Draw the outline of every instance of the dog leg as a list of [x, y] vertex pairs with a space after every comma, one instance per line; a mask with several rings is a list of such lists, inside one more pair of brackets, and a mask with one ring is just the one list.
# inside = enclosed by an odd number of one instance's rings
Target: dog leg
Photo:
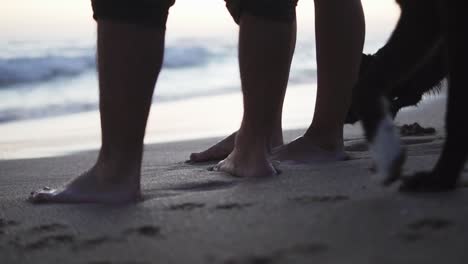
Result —
[[430, 172], [420, 172], [404, 180], [400, 188], [403, 191], [418, 192], [441, 191], [447, 191], [455, 188], [468, 155], [468, 119], [466, 115], [468, 112], [468, 104], [465, 102], [468, 97], [468, 53], [467, 49], [468, 45], [468, 23], [462, 1], [454, 0], [446, 0], [446, 7], [448, 11], [447, 22], [448, 53], [449, 69], [449, 84], [447, 108], [446, 121], [446, 139], [442, 153], [434, 169]]
[[[423, 0], [403, 1], [402, 12], [399, 22], [388, 43], [382, 51], [380, 56], [371, 65], [364, 78], [360, 79], [355, 87], [354, 100], [357, 104], [358, 114], [361, 118], [367, 139], [370, 143], [370, 148], [377, 166], [378, 175], [383, 184], [389, 184], [399, 178], [404, 159], [404, 155], [400, 145], [399, 137], [396, 132], [387, 109], [384, 105], [383, 95], [397, 84], [399, 80], [406, 79], [418, 68], [419, 64], [435, 50], [440, 44], [440, 24], [435, 16], [437, 9], [434, 1]], [[420, 9], [421, 5], [427, 8]]]

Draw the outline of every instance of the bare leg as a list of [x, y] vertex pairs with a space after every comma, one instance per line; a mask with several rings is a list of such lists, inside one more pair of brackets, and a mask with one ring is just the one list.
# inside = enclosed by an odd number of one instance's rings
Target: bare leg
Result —
[[[195, 162], [201, 162], [225, 159], [234, 149], [235, 139], [238, 131], [236, 131], [216, 144], [201, 152], [195, 153], [190, 154], [190, 161]], [[282, 88], [281, 102], [279, 106], [279, 110], [276, 114], [271, 134], [271, 138], [270, 147], [273, 148], [279, 147], [283, 145], [282, 122], [282, 111], [286, 89], [287, 83]], [[296, 41], [296, 23], [294, 20], [293, 25], [292, 33], [293, 35], [290, 39], [289, 54], [290, 52], [290, 61], [292, 59], [294, 52]], [[286, 74], [283, 72], [271, 72], [272, 77], [278, 74]], [[288, 77], [289, 75], [289, 68], [288, 70]]]
[[275, 153], [274, 158], [283, 161], [292, 161], [304, 163], [312, 163], [318, 161], [327, 161], [340, 160], [346, 158], [343, 148], [343, 125], [350, 103], [352, 92], [352, 88], [357, 80], [364, 39], [365, 24], [362, 6], [359, 0], [350, 0], [346, 1], [336, 0], [315, 0], [317, 71], [317, 97], [313, 121], [309, 128], [303, 136], [282, 147]]
[[235, 140], [235, 147], [229, 156], [218, 164], [218, 169], [239, 177], [266, 176], [276, 174], [276, 171], [268, 160], [271, 149], [272, 132], [278, 117], [281, 113], [283, 99], [288, 80], [296, 29], [295, 22], [278, 22], [244, 14], [241, 18], [240, 24], [239, 47], [239, 61], [242, 87], [244, 98], [244, 113], [242, 123]]
[[59, 189], [45, 189], [32, 193], [30, 200], [34, 202], [58, 202], [69, 203], [92, 202], [124, 202], [137, 200], [140, 196], [140, 176], [143, 148], [143, 140], [154, 87], [162, 63], [164, 44], [164, 29], [151, 29], [137, 26], [106, 21], [98, 21], [98, 62], [100, 97], [100, 106], [102, 137], [102, 145], [97, 162], [90, 170], [77, 177], [65, 186]]

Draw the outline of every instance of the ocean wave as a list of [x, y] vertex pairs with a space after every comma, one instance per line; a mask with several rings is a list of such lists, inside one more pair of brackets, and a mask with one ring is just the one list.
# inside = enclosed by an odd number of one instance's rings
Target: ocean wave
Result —
[[85, 71], [95, 67], [95, 60], [94, 56], [79, 56], [75, 57], [55, 56], [45, 56], [41, 57], [22, 57], [16, 58], [0, 59], [0, 87], [4, 87], [22, 84], [47, 81], [59, 77], [70, 77], [78, 75]]
[[310, 82], [316, 82], [316, 78], [317, 72], [315, 68], [309, 67], [305, 67], [301, 69], [293, 69], [290, 74], [289, 83], [292, 84], [300, 84]]
[[65, 115], [83, 112], [95, 110], [99, 107], [94, 103], [85, 103], [83, 102], [81, 103], [62, 105], [49, 105], [31, 108], [13, 108], [0, 111], [0, 124], [15, 121], [32, 119]]
[[[64, 78], [74, 77], [87, 71], [94, 70], [96, 65], [94, 52], [89, 52], [89, 54], [77, 56], [50, 55], [9, 58], [0, 58], [0, 89], [5, 87], [49, 81], [58, 78]], [[203, 66], [221, 55], [215, 52], [211, 51], [206, 47], [198, 46], [181, 45], [183, 46], [168, 46], [165, 51], [163, 67], [170, 69], [178, 69]], [[60, 53], [65, 54], [68, 52], [62, 49]]]
[[180, 46], [178, 47], [167, 47], [165, 50], [163, 67], [172, 69], [192, 67], [200, 66], [205, 65], [213, 59], [217, 54], [208, 50], [207, 48], [200, 46]]

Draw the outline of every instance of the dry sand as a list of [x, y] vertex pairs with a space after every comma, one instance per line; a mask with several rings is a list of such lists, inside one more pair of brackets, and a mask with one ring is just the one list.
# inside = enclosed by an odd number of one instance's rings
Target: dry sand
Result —
[[[342, 162], [312, 165], [281, 165], [282, 175], [267, 179], [239, 179], [207, 170], [210, 164], [190, 165], [184, 163], [190, 152], [202, 149], [213, 143], [217, 139], [210, 139], [153, 145], [146, 147], [142, 181], [145, 200], [141, 203], [122, 206], [110, 205], [33, 205], [25, 202], [28, 192], [44, 185], [56, 186], [90, 166], [96, 157], [96, 152], [86, 152], [60, 157], [23, 160], [0, 161], [0, 263], [252, 263], [359, 263], [467, 263], [468, 259], [468, 183], [462, 183], [459, 189], [451, 193], [408, 195], [397, 193], [396, 187], [382, 188], [372, 180], [371, 163], [359, 127], [347, 127], [347, 149], [353, 159]], [[443, 137], [442, 133], [443, 101], [436, 100], [415, 110], [404, 111], [399, 118], [399, 122], [419, 122], [424, 126], [433, 125], [439, 133], [430, 136], [404, 138], [409, 156], [405, 168], [406, 172], [431, 168], [441, 149]], [[286, 133], [290, 140], [302, 132], [297, 130]]]

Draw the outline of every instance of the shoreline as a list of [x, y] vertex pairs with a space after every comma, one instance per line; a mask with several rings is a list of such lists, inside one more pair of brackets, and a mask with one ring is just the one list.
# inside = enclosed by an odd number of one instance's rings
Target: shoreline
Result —
[[[98, 111], [95, 111], [43, 119], [22, 121], [0, 125], [0, 160], [5, 160], [50, 157], [66, 155], [89, 150], [98, 149], [100, 145], [100, 120]], [[152, 106], [146, 130], [145, 144], [150, 144], [212, 138], [222, 138], [237, 130], [241, 121], [242, 111], [242, 98], [240, 92], [213, 96], [196, 98], [181, 101], [157, 103]], [[308, 127], [313, 116], [315, 100], [315, 84], [295, 85], [287, 90], [283, 114], [283, 125], [284, 131], [301, 129]], [[442, 122], [445, 112], [445, 95], [442, 94], [436, 97], [429, 97], [418, 106], [405, 109], [397, 116], [396, 123], [412, 123], [417, 121], [424, 126], [443, 127]], [[359, 124], [345, 126], [344, 131], [345, 139], [358, 137], [363, 132]], [[421, 114], [428, 112], [431, 114]]]
[[[148, 120], [145, 139], [145, 144], [182, 141], [226, 136], [237, 130], [242, 118], [242, 98], [240, 92], [205, 97], [201, 97], [171, 102], [157, 103], [153, 104]], [[0, 125], [0, 159], [37, 158], [70, 154], [79, 151], [98, 149], [100, 145], [100, 120], [98, 111], [88, 112], [48, 118], [15, 122]], [[285, 103], [283, 125], [285, 129], [297, 129], [307, 126], [313, 115], [313, 106], [315, 102], [315, 84], [296, 85], [288, 90]]]

